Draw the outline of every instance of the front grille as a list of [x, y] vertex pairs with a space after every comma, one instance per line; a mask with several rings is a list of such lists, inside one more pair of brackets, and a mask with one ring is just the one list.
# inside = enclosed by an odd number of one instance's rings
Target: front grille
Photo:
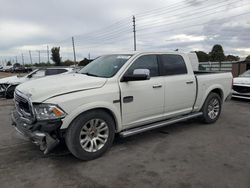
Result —
[[19, 92], [17, 91], [15, 91], [14, 97], [16, 109], [19, 114], [23, 119], [29, 121], [27, 122], [32, 122], [34, 118], [32, 107], [32, 105], [28, 98]]
[[243, 86], [239, 86], [235, 85], [233, 86], [233, 90], [239, 93], [250, 93], [250, 87]]

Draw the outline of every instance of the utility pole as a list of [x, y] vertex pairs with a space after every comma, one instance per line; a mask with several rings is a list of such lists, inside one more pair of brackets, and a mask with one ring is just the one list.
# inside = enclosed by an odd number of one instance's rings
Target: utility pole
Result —
[[90, 61], [90, 53], [88, 53], [88, 58]]
[[135, 26], [136, 28], [135, 21], [135, 16], [133, 16], [133, 27], [134, 41], [134, 51], [136, 51], [136, 29]]
[[16, 63], [18, 63], [17, 56], [15, 56]]
[[49, 54], [49, 46], [47, 44], [47, 53], [48, 63], [50, 63], [49, 57], [50, 59]]
[[72, 41], [73, 51], [74, 57], [75, 67], [76, 65], [76, 57], [75, 50], [74, 37], [72, 37]]
[[22, 63], [24, 67], [24, 58], [23, 53], [21, 54], [22, 58]]
[[40, 65], [40, 50], [36, 51], [38, 52], [38, 61]]
[[32, 61], [31, 51], [29, 49], [29, 53], [31, 65], [33, 64]]

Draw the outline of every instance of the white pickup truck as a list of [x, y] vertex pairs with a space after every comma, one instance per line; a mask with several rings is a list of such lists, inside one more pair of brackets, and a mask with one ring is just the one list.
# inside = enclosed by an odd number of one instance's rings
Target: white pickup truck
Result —
[[196, 117], [200, 117], [205, 123], [213, 123], [219, 118], [223, 103], [231, 93], [232, 77], [231, 73], [213, 73], [193, 71], [193, 67], [198, 67], [197, 58], [190, 58], [194, 55], [175, 52], [171, 53], [153, 52], [136, 52], [130, 53], [105, 55], [98, 58], [85, 67], [78, 73], [47, 77], [25, 83], [18, 86], [15, 92], [15, 110], [12, 114], [13, 124], [18, 131], [36, 143], [45, 154], [52, 150], [64, 138], [67, 146], [73, 155], [82, 160], [90, 160], [100, 156], [111, 147], [115, 134], [125, 137]]

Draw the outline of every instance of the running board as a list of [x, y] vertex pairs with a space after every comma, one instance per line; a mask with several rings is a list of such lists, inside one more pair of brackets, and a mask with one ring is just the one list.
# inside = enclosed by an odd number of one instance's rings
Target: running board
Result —
[[164, 126], [172, 124], [183, 121], [197, 117], [201, 116], [204, 113], [200, 112], [196, 112], [198, 113], [187, 114], [189, 115], [179, 117], [174, 119], [170, 119], [168, 120], [155, 123], [150, 124], [143, 126], [138, 127], [126, 130], [121, 132], [120, 134], [122, 137], [126, 137], [130, 136], [147, 131], [158, 128], [164, 127]]

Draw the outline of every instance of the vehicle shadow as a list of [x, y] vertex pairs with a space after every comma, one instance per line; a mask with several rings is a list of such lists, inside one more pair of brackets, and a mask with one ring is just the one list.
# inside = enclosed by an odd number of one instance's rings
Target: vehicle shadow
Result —
[[249, 103], [250, 105], [250, 99], [247, 99], [235, 98], [230, 99], [235, 102], [242, 103]]
[[[137, 145], [140, 145], [146, 142], [157, 142], [157, 140], [166, 138], [168, 135], [172, 135], [177, 134], [181, 132], [202, 127], [203, 124], [200, 123], [199, 119], [191, 119], [193, 120], [188, 120], [183, 122], [170, 125], [157, 129], [156, 129], [142, 133], [132, 136], [125, 138], [123, 138], [117, 134], [115, 137], [113, 145], [110, 150], [111, 153], [115, 153], [128, 147], [134, 149], [136, 149]], [[52, 152], [48, 154], [43, 156], [43, 158], [49, 158], [53, 160], [54, 159], [55, 160], [63, 158], [63, 160], [76, 161], [74, 160], [81, 161], [75, 158], [69, 151], [66, 146], [65, 142], [61, 142]], [[110, 155], [105, 155], [102, 157], [108, 156]]]

